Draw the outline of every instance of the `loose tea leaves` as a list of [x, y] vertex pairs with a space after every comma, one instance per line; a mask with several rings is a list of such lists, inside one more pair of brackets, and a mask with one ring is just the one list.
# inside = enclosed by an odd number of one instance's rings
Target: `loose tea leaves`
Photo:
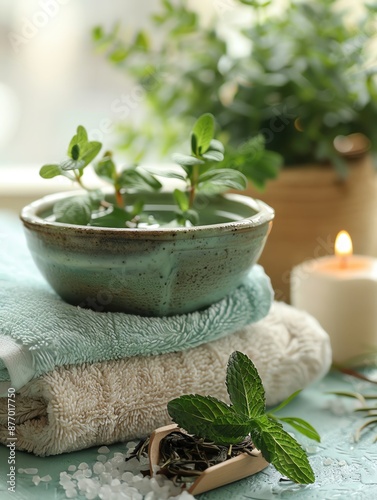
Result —
[[[181, 485], [190, 486], [186, 483], [191, 483], [208, 468], [218, 464], [222, 463], [243, 453], [251, 455], [255, 447], [248, 435], [245, 440], [237, 444], [228, 446], [218, 445], [208, 440], [177, 430], [172, 432], [160, 441], [160, 457], [158, 474], [162, 474], [169, 478], [177, 485]], [[142, 456], [146, 457], [149, 444], [149, 436], [147, 439], [140, 441], [129, 458], [137, 457], [139, 461]]]

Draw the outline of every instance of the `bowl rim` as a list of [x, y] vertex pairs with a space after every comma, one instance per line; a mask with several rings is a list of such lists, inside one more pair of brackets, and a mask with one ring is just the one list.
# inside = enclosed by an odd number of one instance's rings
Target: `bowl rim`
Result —
[[[236, 202], [248, 206], [257, 212], [253, 215], [244, 219], [228, 222], [188, 227], [162, 227], [150, 229], [146, 228], [117, 228], [94, 226], [77, 225], [58, 222], [48, 221], [39, 216], [38, 212], [48, 209], [53, 203], [66, 198], [88, 194], [83, 190], [76, 190], [51, 194], [34, 201], [23, 208], [20, 215], [20, 218], [26, 228], [43, 231], [52, 230], [79, 233], [103, 235], [113, 235], [126, 234], [131, 237], [140, 237], [151, 236], [170, 237], [178, 235], [184, 235], [188, 233], [212, 233], [221, 228], [221, 232], [232, 232], [246, 230], [270, 223], [274, 218], [275, 212], [271, 207], [262, 201], [245, 195], [229, 193], [219, 195], [227, 200]], [[160, 194], [169, 194], [171, 191], [164, 191]]]

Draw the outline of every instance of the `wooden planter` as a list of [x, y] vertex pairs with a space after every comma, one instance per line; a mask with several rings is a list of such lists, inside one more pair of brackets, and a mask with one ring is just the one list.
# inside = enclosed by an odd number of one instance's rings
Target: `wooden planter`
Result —
[[[253, 457], [245, 453], [214, 466], [208, 468], [199, 476], [187, 491], [192, 495], [196, 495], [239, 480], [261, 471], [269, 465], [259, 450], [253, 450]], [[174, 424], [157, 429], [151, 436], [149, 447], [149, 455], [150, 469], [151, 477], [153, 474], [153, 466], [159, 464], [159, 449], [161, 440], [172, 432], [178, 430], [178, 426]]]
[[266, 191], [262, 193], [250, 188], [246, 193], [267, 202], [275, 211], [275, 221], [267, 243], [259, 262], [264, 266], [267, 273], [271, 278], [277, 300], [289, 301], [290, 274], [292, 267], [306, 260], [316, 258], [333, 253], [335, 237], [340, 230], [348, 230], [353, 240], [355, 254], [375, 255], [377, 248], [376, 233], [377, 201], [377, 188], [375, 172], [370, 155], [365, 154], [349, 159], [349, 175], [345, 181], [340, 182], [335, 171], [331, 165], [308, 165], [301, 168], [287, 168], [282, 171], [277, 179], [268, 183]]

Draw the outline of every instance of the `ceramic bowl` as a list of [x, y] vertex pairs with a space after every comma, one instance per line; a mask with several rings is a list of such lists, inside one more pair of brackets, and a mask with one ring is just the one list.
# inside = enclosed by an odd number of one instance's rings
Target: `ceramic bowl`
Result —
[[[271, 227], [274, 211], [264, 203], [242, 195], [230, 194], [202, 200], [200, 225], [188, 228], [184, 227], [173, 228], [165, 227], [136, 229], [126, 228], [107, 228], [73, 225], [54, 222], [52, 213], [54, 202], [75, 195], [79, 192], [70, 192], [47, 196], [29, 205], [22, 210], [21, 218], [25, 228], [28, 245], [34, 260], [43, 275], [53, 288], [66, 302], [100, 311], [116, 311], [151, 316], [162, 316], [186, 313], [204, 308], [226, 296], [240, 284], [261, 254]], [[144, 211], [157, 214], [160, 219], [171, 220], [175, 207], [171, 193], [146, 194]], [[128, 200], [131, 205], [134, 197], [128, 194]]]

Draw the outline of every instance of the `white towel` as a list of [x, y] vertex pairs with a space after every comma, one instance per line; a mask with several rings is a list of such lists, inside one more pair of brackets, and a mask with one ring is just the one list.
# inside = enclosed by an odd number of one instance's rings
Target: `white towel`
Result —
[[[33, 380], [24, 386], [16, 397], [17, 435], [17, 448], [42, 456], [72, 451], [103, 444], [109, 444], [146, 435], [158, 427], [170, 422], [166, 407], [169, 400], [183, 394], [194, 393], [209, 395], [226, 400], [225, 374], [228, 357], [235, 350], [242, 351], [252, 359], [257, 367], [265, 387], [268, 405], [275, 404], [324, 375], [331, 365], [331, 350], [328, 336], [313, 317], [282, 303], [274, 303], [269, 315], [264, 319], [222, 339], [181, 352], [149, 356], [143, 356], [58, 368]], [[7, 398], [0, 398], [0, 442], [7, 444]]]

